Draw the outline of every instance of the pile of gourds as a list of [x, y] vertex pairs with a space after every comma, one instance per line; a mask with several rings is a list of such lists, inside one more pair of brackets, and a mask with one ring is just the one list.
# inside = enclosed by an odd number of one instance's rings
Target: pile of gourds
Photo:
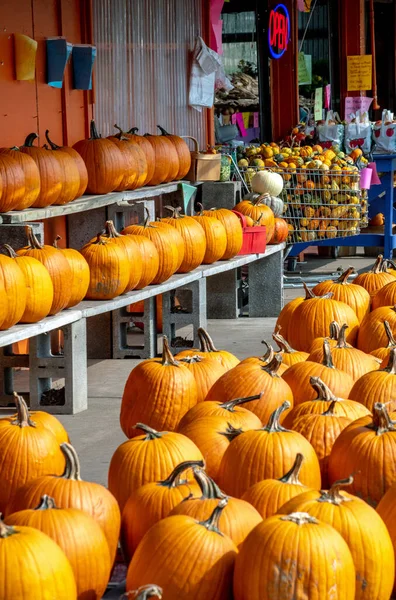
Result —
[[61, 205], [71, 202], [85, 194], [104, 194], [114, 191], [134, 190], [146, 185], [156, 185], [184, 178], [190, 170], [191, 162], [191, 154], [186, 142], [179, 136], [169, 134], [160, 126], [160, 135], [151, 135], [139, 136], [136, 128], [126, 133], [116, 126], [119, 131], [116, 135], [103, 138], [98, 134], [94, 121], [91, 121], [90, 139], [78, 141], [73, 147], [58, 146], [50, 139], [48, 129], [45, 134], [47, 143], [42, 147], [33, 144], [38, 136], [34, 133], [28, 135], [23, 146], [10, 148], [0, 148], [0, 212], [25, 209], [31, 207], [46, 207], [52, 205]]
[[40, 244], [29, 225], [26, 229], [28, 245], [15, 251], [8, 245], [4, 246], [0, 259], [0, 296], [0, 330], [8, 329], [18, 323], [33, 323], [67, 308], [75, 306], [84, 299], [93, 300], [110, 300], [121, 294], [163, 282], [176, 273], [188, 273], [200, 265], [231, 259], [242, 249], [243, 233], [238, 216], [228, 209], [202, 211], [193, 217], [181, 215], [180, 210], [169, 207], [171, 216], [152, 223], [147, 216], [144, 224], [127, 226], [121, 234], [117, 232], [112, 221], [107, 221], [104, 229], [80, 250], [57, 248], [57, 239], [53, 246]]

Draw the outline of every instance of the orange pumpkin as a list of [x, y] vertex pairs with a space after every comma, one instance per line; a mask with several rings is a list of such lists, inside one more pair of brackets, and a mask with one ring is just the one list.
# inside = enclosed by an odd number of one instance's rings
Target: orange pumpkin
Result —
[[282, 365], [286, 365], [288, 367], [300, 362], [302, 362], [308, 359], [308, 353], [294, 350], [280, 332], [282, 328], [278, 328], [275, 333], [272, 334], [273, 339], [279, 346], [282, 358]]
[[189, 149], [186, 143], [183, 138], [176, 135], [172, 135], [166, 132], [165, 129], [158, 125], [161, 135], [168, 137], [166, 138], [171, 141], [175, 148], [178, 156], [179, 162], [179, 169], [174, 179], [178, 180], [182, 179], [186, 176], [190, 169], [191, 163], [191, 154]]
[[20, 210], [24, 206], [25, 183], [25, 176], [24, 171], [17, 160], [7, 154], [0, 153], [0, 174], [2, 185], [2, 192], [0, 196], [0, 212], [7, 212], [11, 210]]
[[177, 271], [179, 273], [185, 273], [195, 269], [202, 263], [206, 250], [206, 237], [205, 232], [201, 225], [192, 217], [179, 214], [181, 210], [168, 206], [166, 208], [172, 212], [171, 218], [163, 218], [161, 222], [170, 225], [178, 231], [184, 242], [184, 258]]
[[178, 360], [187, 356], [191, 355], [192, 351], [196, 355], [205, 358], [209, 357], [218, 360], [227, 371], [231, 369], [239, 364], [239, 359], [231, 353], [225, 350], [217, 350], [209, 333], [204, 328], [198, 328], [197, 332], [200, 343], [200, 348], [182, 351], [176, 355], [176, 359]]
[[54, 204], [58, 198], [62, 190], [62, 174], [60, 165], [53, 154], [44, 149], [33, 145], [34, 140], [38, 137], [35, 133], [28, 135], [23, 146], [20, 147], [20, 151], [30, 156], [35, 162], [38, 168], [40, 176], [40, 192], [36, 199], [32, 205], [34, 207], [45, 207]]
[[[0, 148], [0, 154], [3, 154], [12, 158], [19, 164], [24, 174], [24, 182], [25, 190], [23, 196], [15, 207], [15, 210], [23, 210], [33, 205], [37, 199], [40, 192], [40, 172], [33, 158], [27, 154], [21, 152], [19, 148], [14, 147], [12, 148]], [[2, 184], [1, 188], [5, 183], [1, 177]]]
[[155, 167], [153, 176], [149, 182], [150, 185], [157, 185], [174, 180], [179, 171], [179, 158], [175, 147], [171, 141], [165, 136], [160, 136], [145, 134], [145, 137], [152, 146], [155, 156], [154, 163]]
[[158, 273], [159, 265], [159, 253], [154, 243], [149, 238], [142, 235], [136, 235], [127, 233], [123, 233], [129, 237], [127, 238], [132, 238], [140, 252], [142, 259], [142, 272], [141, 277], [135, 289], [142, 289], [152, 283]]
[[227, 260], [237, 255], [241, 250], [243, 242], [243, 230], [239, 218], [229, 209], [218, 209], [204, 210], [203, 215], [212, 217], [218, 219], [223, 225], [226, 231], [227, 237], [227, 245], [222, 260]]
[[179, 362], [188, 368], [192, 373], [197, 384], [198, 396], [198, 403], [203, 402], [214, 383], [228, 370], [218, 360], [211, 358], [208, 352], [206, 358], [196, 355], [193, 353], [188, 356], [179, 359]]
[[[71, 295], [66, 308], [69, 308], [75, 306], [85, 298], [89, 286], [90, 278], [90, 271], [88, 263], [79, 251], [71, 248], [62, 248], [61, 251], [66, 258], [72, 271]], [[53, 244], [55, 248], [58, 248], [58, 241], [62, 238], [58, 235]]]
[[321, 282], [313, 288], [313, 292], [317, 295], [321, 296], [330, 292], [333, 294], [333, 299], [346, 303], [354, 310], [360, 323], [370, 311], [370, 304], [371, 300], [369, 292], [363, 287], [354, 283], [348, 283], [348, 279], [355, 270], [353, 267], [349, 267], [336, 281], [330, 280]]
[[146, 178], [142, 184], [143, 185], [149, 185], [154, 174], [155, 170], [155, 152], [153, 147], [146, 137], [137, 134], [139, 128], [133, 128], [128, 131], [124, 133], [116, 124], [114, 127], [119, 130], [117, 137], [125, 137], [129, 140], [135, 145], [138, 145], [143, 152], [144, 153], [147, 165], [147, 171]]
[[115, 228], [113, 221], [110, 220], [105, 223], [105, 233], [101, 237], [117, 245], [124, 250], [128, 258], [129, 264], [129, 281], [125, 290], [127, 292], [135, 289], [141, 280], [143, 269], [143, 261], [140, 249], [135, 240], [135, 236], [120, 235]]
[[86, 167], [84, 162], [82, 158], [78, 152], [74, 148], [66, 146], [59, 146], [54, 143], [49, 137], [49, 130], [46, 130], [45, 134], [47, 142], [52, 150], [60, 150], [66, 153], [71, 156], [77, 167], [79, 173], [80, 183], [76, 198], [80, 197], [84, 194], [88, 184], [88, 175]]
[[386, 367], [363, 374], [355, 383], [350, 393], [350, 398], [364, 405], [371, 412], [375, 403], [380, 402], [387, 404], [390, 410], [396, 410], [396, 349], [391, 349], [389, 355], [388, 363]]
[[358, 275], [354, 281], [354, 285], [359, 285], [365, 288], [369, 293], [372, 298], [376, 293], [376, 292], [387, 284], [393, 282], [394, 280], [393, 276], [389, 273], [383, 271], [383, 256], [379, 254], [372, 268], [369, 272], [362, 273]]
[[184, 427], [200, 419], [208, 417], [217, 417], [223, 419], [224, 430], [228, 424], [237, 429], [253, 429], [263, 427], [260, 419], [250, 411], [243, 407], [242, 405], [262, 398], [262, 393], [245, 398], [238, 398], [224, 403], [213, 401], [200, 402], [189, 410], [180, 421], [179, 428]]
[[388, 340], [388, 345], [384, 346], [372, 351], [370, 354], [379, 359], [381, 362], [380, 368], [384, 368], [388, 364], [390, 352], [393, 348], [396, 348], [396, 340], [394, 337], [388, 321], [384, 321], [383, 323], [386, 335]]
[[57, 205], [61, 205], [66, 204], [74, 200], [78, 197], [80, 186], [80, 177], [78, 168], [76, 163], [69, 154], [60, 150], [52, 150], [46, 144], [44, 148], [54, 155], [61, 169], [61, 178], [62, 188], [60, 193], [54, 204]]
[[4, 330], [8, 329], [20, 321], [23, 317], [26, 309], [27, 295], [26, 280], [23, 272], [19, 265], [18, 260], [0, 253], [0, 281], [2, 296], [0, 315], [0, 330]]
[[227, 234], [224, 225], [217, 219], [203, 214], [202, 205], [199, 205], [201, 210], [198, 214], [193, 217], [201, 226], [205, 232], [206, 242], [206, 250], [202, 262], [204, 264], [211, 264], [221, 259], [225, 252], [227, 245]]
[[380, 348], [387, 346], [389, 338], [384, 327], [384, 322], [387, 321], [391, 332], [396, 332], [396, 306], [388, 306], [386, 307], [380, 307], [374, 310], [365, 317], [362, 322], [359, 331], [357, 342], [357, 347], [364, 352], [369, 353]]
[[273, 211], [264, 203], [262, 198], [260, 195], [256, 200], [244, 199], [235, 206], [235, 210], [242, 214], [250, 217], [255, 221], [260, 220], [260, 225], [266, 227], [266, 235], [267, 243], [270, 243], [274, 234], [275, 226], [275, 219]]
[[289, 234], [289, 232], [287, 223], [284, 219], [279, 217], [275, 217], [274, 228], [274, 233], [272, 238], [269, 244], [279, 244], [285, 242]]
[[140, 173], [137, 162], [136, 157], [131, 145], [128, 142], [127, 138], [121, 137], [119, 138], [115, 136], [109, 136], [107, 139], [115, 144], [123, 155], [124, 163], [125, 163], [123, 176], [121, 181], [114, 191], [132, 190], [141, 187], [141, 181], [137, 182], [140, 175], [143, 182], [146, 178], [146, 172]]

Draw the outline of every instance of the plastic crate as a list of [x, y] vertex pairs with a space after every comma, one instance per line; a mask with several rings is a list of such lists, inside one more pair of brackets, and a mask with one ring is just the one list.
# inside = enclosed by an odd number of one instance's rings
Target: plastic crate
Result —
[[243, 231], [243, 245], [238, 255], [259, 254], [264, 253], [266, 249], [266, 226], [256, 226], [250, 227], [246, 226], [246, 217], [241, 213], [235, 210], [232, 210], [238, 217], [240, 219]]

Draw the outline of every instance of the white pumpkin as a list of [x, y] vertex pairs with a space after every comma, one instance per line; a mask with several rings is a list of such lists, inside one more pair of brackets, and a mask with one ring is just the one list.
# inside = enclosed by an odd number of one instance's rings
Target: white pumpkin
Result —
[[282, 176], [269, 170], [265, 169], [265, 170], [257, 172], [252, 179], [251, 185], [253, 191], [257, 193], [262, 194], [268, 193], [272, 196], [279, 196], [283, 189], [283, 180]]

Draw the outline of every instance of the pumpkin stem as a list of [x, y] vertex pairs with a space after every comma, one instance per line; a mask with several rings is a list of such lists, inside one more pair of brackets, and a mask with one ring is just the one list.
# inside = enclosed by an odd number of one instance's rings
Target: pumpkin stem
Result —
[[2, 516], [0, 512], [0, 539], [4, 539], [8, 537], [9, 537], [17, 532], [13, 526], [7, 526], [1, 518]]
[[28, 225], [25, 226], [25, 231], [27, 238], [28, 244], [31, 248], [38, 249], [42, 249], [41, 245], [34, 234], [33, 231], [32, 227]]
[[281, 328], [280, 326], [274, 334], [273, 332], [272, 337], [273, 339], [277, 344], [282, 352], [289, 354], [297, 352], [290, 345], [284, 337], [280, 334]]
[[225, 497], [220, 500], [218, 504], [213, 511], [211, 515], [207, 520], [198, 523], [203, 526], [210, 531], [217, 533], [222, 536], [224, 535], [221, 532], [218, 527], [219, 520], [223, 511], [228, 503], [228, 499], [229, 498]]
[[237, 428], [233, 427], [230, 423], [227, 423], [227, 429], [224, 431], [218, 432], [222, 435], [227, 438], [230, 442], [237, 437], [243, 432], [242, 428]]
[[282, 355], [279, 353], [273, 355], [273, 357], [271, 361], [261, 367], [264, 370], [273, 377], [279, 377], [278, 373], [276, 372], [279, 370], [280, 366], [282, 363]]
[[2, 245], [1, 248], [5, 250], [9, 257], [13, 258], [17, 258], [18, 256], [14, 250], [10, 245], [6, 244]]
[[166, 487], [172, 488], [177, 486], [181, 483], [180, 479], [180, 475], [188, 469], [194, 467], [199, 467], [204, 468], [205, 464], [203, 460], [194, 460], [196, 461], [190, 460], [192, 461], [185, 461], [176, 466], [172, 472], [167, 479], [158, 482], [159, 485]]
[[261, 343], [266, 346], [266, 351], [264, 355], [261, 358], [262, 361], [269, 363], [273, 360], [274, 354], [275, 354], [273, 349], [272, 346], [265, 341], [263, 340]]
[[242, 397], [231, 400], [220, 404], [220, 407], [231, 412], [235, 412], [234, 410], [236, 406], [240, 406], [244, 404], [255, 400], [259, 400], [263, 396], [263, 392], [261, 392], [261, 393], [247, 397]]
[[41, 498], [40, 503], [36, 508], [35, 510], [37, 510], [58, 509], [55, 502], [54, 498], [51, 497], [45, 494]]
[[202, 493], [200, 500], [214, 499], [219, 500], [227, 497], [220, 489], [216, 482], [208, 475], [204, 469], [198, 468], [193, 468], [194, 477], [200, 488]]
[[352, 348], [352, 346], [346, 342], [346, 331], [349, 327], [345, 322], [340, 329], [337, 343], [336, 348]]
[[57, 235], [53, 243], [53, 248], [54, 246], [57, 250], [58, 248], [58, 241], [62, 240], [62, 237], [59, 235]]
[[164, 366], [180, 366], [180, 363], [177, 361], [175, 359], [171, 352], [167, 336], [163, 335], [163, 340], [162, 364]]
[[396, 348], [391, 348], [390, 350], [388, 362], [387, 366], [383, 369], [382, 370], [389, 373], [393, 375], [396, 374]]
[[136, 135], [138, 133], [139, 129], [140, 128], [134, 127], [127, 131], [128, 134], [131, 134]]
[[384, 259], [386, 260], [383, 260], [383, 264], [382, 268], [384, 272], [387, 272], [387, 269], [390, 267], [395, 270], [396, 270], [396, 263], [392, 260], [388, 259]]
[[329, 402], [337, 400], [335, 396], [328, 386], [318, 377], [310, 377], [310, 385], [314, 388], [318, 395], [315, 401], [320, 401], [325, 400], [323, 401]]
[[383, 255], [381, 254], [379, 254], [370, 272], [374, 274], [377, 274], [381, 272], [382, 270], [383, 259]]
[[338, 339], [340, 332], [340, 328], [339, 324], [335, 321], [333, 321], [330, 323], [329, 332], [329, 339], [335, 340], [339, 340]]
[[149, 584], [144, 586], [140, 587], [136, 590], [133, 590], [122, 595], [122, 599], [126, 599], [131, 598], [134, 600], [147, 600], [154, 597], [162, 599], [162, 589], [158, 586]]
[[335, 415], [334, 408], [335, 410], [335, 406], [338, 401], [337, 399], [333, 399], [335, 400], [331, 401], [330, 405], [327, 410], [323, 413], [322, 412], [322, 416], [333, 416]]
[[325, 294], [322, 296], [316, 296], [312, 290], [313, 289], [308, 288], [307, 284], [303, 281], [303, 285], [306, 295], [306, 296], [304, 300], [315, 299], [313, 298], [327, 299], [331, 299], [333, 296], [333, 292], [329, 292]]
[[284, 432], [288, 430], [281, 426], [279, 421], [281, 415], [285, 410], [289, 409], [291, 405], [287, 400], [272, 413], [266, 426], [261, 429], [261, 431], [265, 431], [269, 433]]
[[30, 133], [26, 138], [24, 144], [24, 146], [28, 147], [32, 147], [35, 140], [38, 139], [38, 135], [35, 133]]
[[158, 125], [157, 126], [157, 127], [160, 131], [162, 136], [168, 136], [170, 135], [162, 126]]
[[336, 281], [337, 283], [344, 284], [348, 284], [347, 278], [348, 279], [352, 274], [356, 273], [356, 272], [355, 268], [351, 266], [347, 270], [342, 273]]
[[371, 426], [368, 427], [376, 430], [376, 435], [381, 435], [389, 431], [396, 431], [395, 423], [391, 419], [387, 409], [386, 404], [378, 402], [374, 404], [373, 413], [373, 421]]
[[307, 513], [301, 512], [297, 512], [287, 515], [281, 516], [279, 520], [292, 522], [298, 525], [311, 524], [317, 524], [320, 522], [316, 518], [312, 516]]
[[81, 478], [80, 474], [81, 470], [80, 463], [77, 453], [75, 449], [71, 444], [65, 442], [60, 445], [61, 450], [64, 455], [66, 462], [65, 470], [62, 476], [62, 478], [75, 481], [81, 481]]
[[28, 407], [23, 397], [19, 395], [15, 391], [13, 392], [14, 400], [17, 410], [16, 420], [11, 421], [11, 425], [19, 426], [20, 428], [27, 427], [36, 427], [36, 424], [31, 420]]
[[338, 505], [351, 500], [340, 493], [341, 488], [352, 485], [354, 480], [353, 476], [348, 477], [348, 478], [334, 482], [329, 490], [320, 490], [320, 498], [318, 498], [318, 502], [326, 502]]
[[199, 211], [195, 213], [199, 216], [203, 216], [203, 209], [204, 211], [202, 203], [198, 203], [197, 201], [196, 205], [198, 206], [199, 210]]
[[205, 360], [202, 356], [196, 355], [190, 355], [192, 356], [187, 356], [180, 359], [179, 358], [179, 362], [183, 363], [192, 364], [201, 362], [204, 360]]
[[142, 423], [136, 423], [133, 428], [136, 429], [140, 429], [146, 433], [145, 441], [151, 441], [155, 439], [158, 439], [167, 433], [168, 432], [159, 432], [155, 430], [147, 425]]
[[323, 343], [323, 352], [324, 356], [322, 362], [323, 365], [329, 368], [330, 368], [334, 369], [335, 367], [333, 363], [331, 351], [329, 342], [326, 338]]
[[112, 238], [110, 239], [115, 238], [122, 237], [121, 235], [116, 229], [112, 220], [108, 220], [105, 224], [105, 228], [107, 237]]
[[101, 137], [98, 132], [96, 126], [95, 121], [93, 120], [91, 120], [90, 125], [90, 134], [91, 138], [89, 139], [93, 140], [100, 139]]
[[386, 334], [388, 339], [388, 343], [387, 348], [392, 348], [396, 346], [396, 341], [393, 335], [390, 325], [388, 321], [384, 321], [384, 326]]
[[172, 212], [171, 218], [177, 219], [186, 217], [183, 215], [181, 213], [182, 208], [180, 206], [178, 207], [174, 207], [167, 205], [164, 208]]
[[52, 150], [59, 150], [60, 148], [61, 147], [57, 145], [53, 142], [51, 140], [49, 137], [49, 132], [48, 128], [45, 132], [45, 136], [47, 141], [49, 145]]
[[124, 131], [116, 124], [115, 123], [114, 128], [118, 130], [119, 133], [115, 135], [117, 136], [114, 137], [118, 137], [120, 138], [124, 136]]
[[217, 348], [215, 347], [212, 339], [208, 332], [204, 329], [202, 328], [198, 328], [197, 333], [200, 343], [200, 350], [203, 352], [218, 352]]
[[283, 477], [279, 479], [280, 482], [285, 483], [296, 485], [304, 485], [299, 481], [299, 476], [302, 466], [304, 460], [304, 456], [300, 453], [297, 452], [295, 462], [291, 468]]

